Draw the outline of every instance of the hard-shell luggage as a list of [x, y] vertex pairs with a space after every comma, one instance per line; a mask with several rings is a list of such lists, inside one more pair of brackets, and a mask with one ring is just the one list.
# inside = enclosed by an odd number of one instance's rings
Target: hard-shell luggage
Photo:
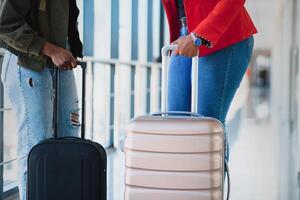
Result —
[[224, 157], [225, 149], [225, 138], [223, 125], [217, 120], [213, 118], [203, 117], [197, 114], [198, 82], [198, 57], [193, 57], [192, 88], [192, 113], [188, 112], [167, 112], [167, 71], [169, 55], [170, 51], [176, 49], [175, 45], [163, 47], [162, 52], [163, 59], [162, 68], [162, 113], [158, 113], [147, 116], [136, 117], [132, 120], [127, 129], [127, 135], [125, 143], [125, 156], [126, 164], [125, 185], [125, 200], [219, 200], [223, 199], [225, 161]]
[[55, 84], [56, 92], [54, 116], [55, 128], [54, 133], [55, 137], [44, 141], [33, 147], [28, 156], [28, 177], [27, 200], [106, 200], [106, 174], [107, 158], [105, 150], [101, 145], [92, 141], [84, 139], [85, 137], [85, 85], [86, 63], [81, 63], [83, 77], [82, 96], [82, 115], [81, 138], [74, 138], [70, 137], [64, 138], [58, 138], [57, 135], [58, 111], [59, 70], [56, 70], [56, 79]]

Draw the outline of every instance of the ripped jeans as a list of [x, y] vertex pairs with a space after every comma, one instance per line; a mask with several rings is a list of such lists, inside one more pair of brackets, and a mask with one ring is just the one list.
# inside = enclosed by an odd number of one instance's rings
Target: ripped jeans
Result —
[[[27, 156], [31, 148], [39, 142], [52, 136], [53, 132], [53, 107], [55, 92], [53, 88], [53, 78], [55, 74], [55, 70], [51, 68], [46, 68], [40, 72], [36, 72], [22, 67], [17, 64], [17, 56], [6, 50], [2, 67], [1, 79], [5, 88], [6, 93], [11, 101], [14, 110], [16, 114], [16, 119], [18, 131], [18, 183], [20, 196], [20, 200], [26, 200], [27, 168]], [[79, 112], [78, 97], [76, 87], [75, 79], [73, 71], [62, 71], [60, 74], [59, 124], [58, 130], [59, 128], [58, 137], [69, 136], [78, 136], [80, 124], [79, 119]]]

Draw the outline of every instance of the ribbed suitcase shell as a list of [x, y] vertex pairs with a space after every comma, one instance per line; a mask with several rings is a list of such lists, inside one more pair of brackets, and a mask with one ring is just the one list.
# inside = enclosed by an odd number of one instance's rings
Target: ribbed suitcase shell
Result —
[[212, 118], [197, 117], [177, 116], [142, 116], [132, 120], [127, 129], [127, 137], [125, 143], [126, 175], [125, 176], [125, 200], [156, 200], [160, 199], [169, 200], [180, 200], [184, 199], [193, 200], [221, 200], [223, 195], [224, 165], [224, 135], [222, 123]]
[[126, 187], [125, 198], [126, 200], [130, 199], [131, 200], [186, 200], [184, 199], [191, 200], [221, 200], [222, 198], [222, 193], [220, 189], [212, 190], [168, 190], [154, 189], [156, 190], [145, 188], [144, 188], [128, 186]]

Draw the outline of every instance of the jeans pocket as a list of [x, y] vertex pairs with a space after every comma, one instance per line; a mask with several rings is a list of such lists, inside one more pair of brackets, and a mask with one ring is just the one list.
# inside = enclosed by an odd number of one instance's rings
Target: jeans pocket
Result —
[[10, 62], [12, 54], [11, 52], [7, 51], [6, 51], [4, 56], [2, 64], [1, 77], [2, 82], [4, 83], [6, 82], [6, 78]]

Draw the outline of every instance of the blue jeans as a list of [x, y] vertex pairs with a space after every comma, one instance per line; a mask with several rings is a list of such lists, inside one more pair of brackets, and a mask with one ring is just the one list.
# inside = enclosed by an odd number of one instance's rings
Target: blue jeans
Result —
[[[53, 79], [55, 70], [46, 67], [42, 72], [36, 72], [22, 67], [17, 64], [17, 57], [9, 51], [6, 51], [2, 68], [1, 78], [7, 94], [11, 101], [13, 108], [16, 113], [16, 119], [18, 131], [18, 183], [21, 200], [26, 200], [27, 156], [31, 148], [39, 142], [52, 136], [53, 132], [53, 105], [55, 93], [53, 86]], [[78, 136], [79, 128], [80, 125], [77, 118], [79, 111], [77, 94], [74, 74], [73, 71], [64, 71], [60, 73], [60, 98], [59, 105], [60, 109], [59, 116], [60, 122], [58, 136]]]
[[[199, 93], [198, 100], [199, 98], [198, 107], [199, 113], [205, 116], [215, 118], [221, 121], [225, 126], [225, 121], [228, 110], [247, 68], [251, 58], [253, 49], [254, 41], [252, 36], [245, 40], [209, 55], [199, 58]], [[172, 56], [170, 63], [169, 71], [168, 94], [168, 111], [191, 111], [191, 58], [180, 56]], [[228, 147], [227, 149], [226, 157], [228, 160]]]

